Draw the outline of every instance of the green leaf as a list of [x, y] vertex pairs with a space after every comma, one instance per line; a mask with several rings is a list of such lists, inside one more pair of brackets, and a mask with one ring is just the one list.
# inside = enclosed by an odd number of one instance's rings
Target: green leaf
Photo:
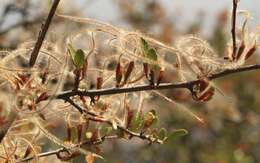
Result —
[[73, 62], [73, 63], [78, 69], [83, 67], [85, 63], [85, 54], [83, 50], [81, 49], [79, 49], [75, 50], [73, 46], [70, 44], [68, 44], [68, 50]]
[[188, 131], [184, 129], [178, 129], [174, 131], [168, 135], [166, 141], [171, 141], [177, 138], [184, 136], [188, 134]]
[[146, 56], [147, 58], [154, 61], [157, 61], [157, 54], [155, 50], [156, 49], [151, 48], [147, 51]]
[[144, 38], [141, 37], [141, 42], [142, 48], [145, 54], [149, 49], [149, 46], [147, 42]]
[[157, 54], [155, 49], [151, 48], [150, 47], [146, 40], [143, 38], [141, 38], [142, 49], [145, 57], [151, 60], [156, 61], [157, 61]]
[[78, 49], [75, 54], [74, 59], [74, 63], [77, 68], [82, 68], [84, 66], [85, 62], [85, 54], [83, 50], [82, 49]]
[[142, 128], [144, 121], [143, 122], [143, 117], [141, 115], [135, 114], [130, 124], [130, 130], [135, 131], [137, 131]]
[[160, 129], [160, 130], [157, 136], [158, 136], [159, 139], [163, 141], [167, 139], [167, 130], [164, 128]]

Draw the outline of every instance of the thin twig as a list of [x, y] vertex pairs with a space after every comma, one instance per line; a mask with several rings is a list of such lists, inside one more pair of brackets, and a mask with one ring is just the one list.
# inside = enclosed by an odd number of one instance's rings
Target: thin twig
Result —
[[233, 62], [236, 57], [237, 48], [236, 41], [236, 22], [237, 8], [238, 4], [237, 6], [238, 0], [233, 0], [233, 4], [232, 15], [232, 22], [231, 27], [232, 25], [231, 33], [232, 33], [233, 49], [232, 56], [232, 60]]
[[[73, 106], [82, 114], [84, 113], [89, 115], [93, 117], [88, 117], [89, 120], [103, 123], [107, 123], [109, 125], [113, 126], [113, 123], [111, 121], [99, 116], [99, 115], [95, 113], [82, 108], [78, 105], [72, 100], [71, 99], [67, 99], [68, 102]], [[136, 133], [129, 130], [123, 126], [117, 124], [117, 127], [122, 130], [128, 134], [129, 134], [130, 137], [137, 137], [144, 140], [148, 140], [150, 142], [155, 142], [160, 144], [164, 143], [160, 140], [155, 139], [157, 140], [155, 140], [151, 137], [149, 135], [145, 135], [141, 133]]]
[[[193, 85], [199, 82], [200, 82], [199, 78], [198, 80], [195, 80], [187, 82], [175, 84], [173, 83], [163, 83], [158, 86], [144, 85], [140, 85], [132, 87], [112, 88], [105, 89], [93, 90], [82, 91], [78, 90], [63, 92], [57, 95], [55, 95], [57, 99], [61, 99], [65, 100], [71, 97], [79, 95], [77, 96], [84, 96], [93, 97], [98, 96], [109, 95], [127, 93], [145, 91], [154, 90], [171, 89], [186, 88], [190, 89]], [[207, 77], [209, 80], [213, 80], [219, 78], [229, 75], [238, 73], [260, 69], [260, 64], [255, 64], [257, 65], [251, 65], [242, 67], [235, 69], [230, 69], [214, 74], [211, 75]]]
[[[150, 143], [154, 143], [154, 142], [159, 144], [163, 144], [163, 141], [158, 139], [156, 139], [150, 136], [151, 135], [146, 135], [142, 133], [137, 133], [132, 131], [128, 129], [123, 126], [117, 124], [117, 128], [123, 131], [129, 135], [131, 139], [132, 138], [135, 137], [140, 138], [140, 139], [149, 141]], [[113, 123], [109, 120], [103, 118], [99, 118], [95, 117], [93, 118], [89, 117], [89, 120], [103, 123], [106, 123], [112, 126], [113, 126]]]
[[[43, 157], [54, 155], [56, 155], [61, 152], [65, 151], [67, 150], [63, 148], [59, 148], [59, 149], [47, 152], [41, 153], [37, 155], [38, 158]], [[31, 160], [35, 158], [35, 156], [31, 156], [31, 157], [26, 158], [19, 161], [17, 162], [25, 162]]]
[[44, 40], [48, 30], [53, 17], [55, 13], [57, 8], [60, 1], [61, 0], [54, 0], [54, 1], [48, 16], [46, 20], [44, 25], [43, 25], [39, 34], [38, 39], [31, 54], [31, 57], [29, 63], [30, 67], [33, 67], [35, 63], [39, 52]]

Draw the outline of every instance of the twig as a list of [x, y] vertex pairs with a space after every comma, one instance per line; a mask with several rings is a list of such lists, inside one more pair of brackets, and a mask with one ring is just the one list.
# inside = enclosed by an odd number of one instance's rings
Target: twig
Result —
[[236, 22], [237, 6], [238, 0], [233, 0], [233, 4], [232, 15], [232, 26], [231, 24], [232, 28], [231, 30], [232, 36], [233, 46], [232, 59], [233, 62], [236, 57], [237, 48], [236, 41]]
[[[113, 126], [113, 124], [110, 120], [104, 119], [105, 118], [99, 116], [99, 115], [95, 113], [82, 108], [78, 105], [72, 100], [70, 99], [65, 100], [67, 101], [73, 106], [82, 114], [84, 113], [89, 115], [93, 117], [88, 117], [89, 120], [103, 123], [107, 123], [109, 125]], [[141, 133], [136, 133], [131, 131], [124, 127], [117, 124], [117, 127], [122, 130], [128, 134], [129, 134], [130, 137], [137, 137], [144, 140], [148, 140], [150, 142], [155, 142], [160, 144], [164, 143], [160, 140], [154, 139], [148, 135], [145, 135]]]
[[[146, 135], [142, 133], [137, 133], [132, 131], [128, 129], [123, 126], [117, 124], [117, 128], [123, 131], [129, 135], [131, 139], [132, 138], [135, 137], [140, 138], [140, 139], [149, 141], [150, 143], [154, 143], [154, 142], [159, 144], [163, 144], [163, 141], [158, 139], [156, 139], [150, 136], [151, 135]], [[103, 123], [106, 123], [112, 126], [113, 126], [113, 123], [109, 120], [107, 120], [103, 118], [92, 117], [94, 118], [89, 117], [89, 120]]]
[[30, 67], [33, 67], [35, 63], [39, 52], [44, 40], [48, 30], [53, 17], [55, 13], [57, 8], [60, 1], [61, 0], [54, 0], [52, 7], [46, 20], [44, 25], [42, 27], [38, 37], [37, 41], [31, 54], [31, 57], [29, 63]]
[[[79, 144], [78, 145], [78, 146], [87, 145], [98, 145], [102, 143], [106, 140], [109, 140], [119, 138], [117, 135], [110, 135], [112, 136], [107, 136], [103, 137], [100, 139], [95, 141], [89, 140], [82, 142]], [[64, 148], [60, 148], [52, 151], [46, 152], [41, 153], [37, 155], [38, 158], [45, 157], [53, 155], [59, 155], [59, 153], [64, 152], [70, 152], [66, 149]], [[32, 156], [25, 158], [18, 161], [19, 162], [24, 162], [29, 161], [35, 158], [35, 156]]]
[[[61, 152], [66, 151], [67, 151], [67, 150], [63, 148], [59, 148], [59, 149], [51, 151], [38, 154], [37, 157], [40, 157], [38, 158], [43, 157], [54, 155], [56, 155]], [[31, 160], [35, 158], [35, 156], [31, 156], [33, 157], [30, 157], [23, 159], [17, 162], [25, 162]]]
[[[186, 88], [190, 88], [195, 84], [199, 82], [200, 82], [199, 78], [198, 80], [195, 80], [187, 82], [175, 84], [171, 83], [165, 83], [161, 84], [158, 86], [144, 85], [140, 85], [132, 87], [112, 88], [105, 89], [93, 90], [82, 91], [78, 90], [63, 92], [57, 95], [55, 95], [57, 99], [61, 99], [65, 100], [71, 97], [79, 95], [77, 96], [84, 96], [93, 97], [98, 96], [109, 95], [127, 93], [145, 91], [154, 90], [171, 89]], [[230, 69], [214, 74], [211, 75], [207, 77], [209, 80], [213, 80], [219, 78], [229, 75], [238, 73], [260, 69], [260, 64], [255, 64], [257, 65], [251, 65], [242, 67], [235, 69]]]

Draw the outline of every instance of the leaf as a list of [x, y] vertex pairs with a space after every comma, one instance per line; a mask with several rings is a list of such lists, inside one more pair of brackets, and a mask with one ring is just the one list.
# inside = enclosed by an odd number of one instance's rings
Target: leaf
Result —
[[146, 40], [145, 39], [141, 37], [141, 43], [143, 52], [145, 57], [151, 60], [156, 61], [157, 61], [157, 54], [155, 49], [151, 48], [150, 47]]
[[136, 113], [132, 119], [131, 123], [130, 124], [130, 129], [133, 131], [137, 131], [142, 128], [144, 121], [143, 116], [139, 114]]
[[148, 50], [146, 54], [146, 57], [151, 60], [156, 61], [157, 61], [157, 51], [156, 53], [155, 49], [152, 48]]
[[165, 128], [161, 128], [163, 129], [160, 129], [159, 133], [157, 134], [159, 135], [157, 135], [160, 140], [165, 141], [167, 138], [167, 130]]
[[188, 134], [188, 131], [184, 129], [178, 129], [174, 131], [168, 135], [166, 141], [168, 141], [166, 142], [171, 141], [177, 138], [184, 136]]
[[122, 67], [120, 63], [120, 62], [117, 63], [116, 72], [116, 87], [119, 87], [120, 85], [121, 80], [123, 75]]
[[124, 83], [126, 83], [132, 72], [134, 68], [134, 61], [131, 61], [128, 66], [126, 71], [124, 75]]
[[83, 50], [81, 49], [75, 50], [73, 46], [70, 44], [68, 44], [68, 50], [73, 62], [73, 63], [78, 69], [83, 67], [85, 63], [85, 54]]
[[144, 52], [145, 53], [149, 50], [149, 46], [147, 42], [144, 38], [141, 37], [141, 41], [142, 49]]
[[257, 49], [256, 44], [256, 40], [254, 44], [251, 48], [250, 48], [246, 54], [245, 59], [246, 60], [252, 56], [256, 51]]
[[146, 112], [144, 123], [144, 129], [146, 129], [152, 126], [153, 125], [155, 125], [157, 123], [158, 119], [156, 111], [154, 109], [152, 110], [147, 113]]
[[74, 63], [77, 68], [82, 68], [84, 66], [85, 62], [85, 54], [83, 50], [82, 49], [78, 49], [75, 54], [74, 59]]

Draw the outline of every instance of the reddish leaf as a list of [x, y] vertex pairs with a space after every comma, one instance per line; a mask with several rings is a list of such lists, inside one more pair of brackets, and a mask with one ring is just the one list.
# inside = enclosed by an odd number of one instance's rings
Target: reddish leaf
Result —
[[236, 60], [240, 59], [240, 58], [243, 53], [245, 49], [245, 46], [244, 41], [242, 41], [240, 46], [238, 50], [237, 57], [236, 55]]
[[48, 96], [47, 92], [42, 92], [44, 93], [40, 94], [41, 95], [37, 98], [36, 103], [37, 104], [42, 101], [46, 100], [48, 97]]
[[122, 68], [120, 64], [120, 61], [117, 65], [116, 70], [116, 87], [119, 87], [120, 85], [121, 79], [122, 81]]
[[250, 48], [245, 57], [246, 60], [252, 56], [256, 51], [257, 49], [255, 44], [254, 46]]
[[128, 66], [127, 69], [127, 70], [124, 77], [124, 83], [126, 83], [132, 72], [134, 68], [134, 61], [131, 61]]

